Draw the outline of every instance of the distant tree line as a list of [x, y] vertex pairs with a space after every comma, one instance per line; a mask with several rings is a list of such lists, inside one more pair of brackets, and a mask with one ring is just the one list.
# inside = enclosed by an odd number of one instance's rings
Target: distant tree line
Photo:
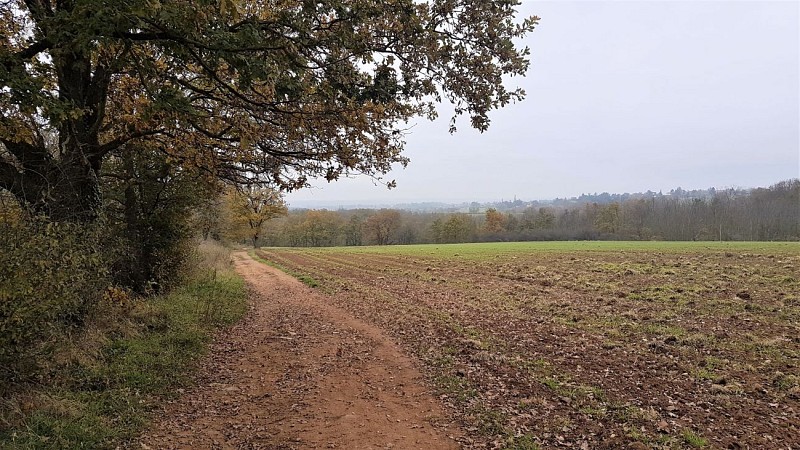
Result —
[[347, 246], [401, 244], [555, 240], [721, 240], [725, 241], [772, 240], [793, 241], [800, 240], [800, 179], [779, 182], [767, 189], [702, 191], [703, 196], [673, 195], [631, 196], [625, 200], [602, 203], [592, 202], [565, 205], [533, 206], [506, 211], [491, 207], [481, 211], [473, 203], [468, 212], [412, 212], [393, 209], [315, 210], [293, 210], [287, 216], [267, 222], [261, 238], [265, 246]]

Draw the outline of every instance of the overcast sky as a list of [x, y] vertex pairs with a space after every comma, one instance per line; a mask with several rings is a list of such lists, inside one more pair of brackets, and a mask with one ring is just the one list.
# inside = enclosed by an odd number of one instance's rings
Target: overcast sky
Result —
[[655, 190], [765, 186], [800, 175], [800, 1], [524, 1], [519, 14], [541, 16], [540, 26], [523, 41], [532, 51], [532, 64], [527, 76], [510, 80], [527, 91], [527, 100], [492, 113], [490, 130], [481, 135], [463, 123], [455, 135], [448, 134], [449, 109], [435, 123], [419, 119], [405, 149], [412, 162], [406, 169], [397, 168], [386, 179], [397, 179], [398, 187], [390, 191], [366, 178], [314, 183], [316, 188], [289, 194], [287, 200], [293, 206], [326, 206], [434, 201], [481, 201], [507, 199], [546, 199], [606, 191], [616, 193]]

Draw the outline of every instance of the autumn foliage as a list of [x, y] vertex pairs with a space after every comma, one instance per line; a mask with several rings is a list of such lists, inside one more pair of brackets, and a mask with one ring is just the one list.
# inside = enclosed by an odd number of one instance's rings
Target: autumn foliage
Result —
[[99, 180], [110, 157], [150, 147], [183, 165], [198, 167], [216, 177], [234, 182], [257, 179], [287, 190], [303, 187], [311, 175], [333, 180], [346, 173], [385, 174], [394, 163], [407, 164], [402, 153], [406, 123], [415, 116], [435, 117], [435, 103], [445, 98], [454, 105], [454, 118], [465, 113], [474, 127], [484, 131], [489, 125], [488, 111], [523, 98], [522, 90], [505, 88], [504, 79], [526, 72], [528, 49], [518, 49], [513, 42], [533, 29], [537, 18], [515, 21], [516, 1], [453, 0], [376, 2], [363, 0], [319, 2], [271, 2], [236, 0], [187, 2], [132, 0], [99, 3], [94, 1], [9, 0], [0, 5], [0, 186], [18, 198], [25, 206], [58, 220], [85, 221], [95, 219], [102, 202]]

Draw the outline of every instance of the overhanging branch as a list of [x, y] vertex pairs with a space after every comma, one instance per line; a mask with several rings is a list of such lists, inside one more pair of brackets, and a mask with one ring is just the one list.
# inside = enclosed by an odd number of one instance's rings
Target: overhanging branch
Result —
[[19, 163], [26, 169], [40, 170], [52, 160], [52, 156], [45, 148], [24, 142], [0, 138], [0, 142], [4, 145], [7, 151], [16, 158]]
[[139, 138], [157, 135], [163, 133], [166, 129], [157, 129], [153, 130], [149, 130], [136, 132], [126, 136], [120, 137], [99, 146], [98, 150], [88, 157], [91, 159], [99, 159], [101, 158], [110, 152], [115, 150], [128, 142]]
[[26, 48], [19, 51], [14, 54], [15, 58], [21, 60], [27, 60], [32, 58], [38, 54], [42, 52], [51, 48], [53, 44], [47, 39], [43, 39], [32, 44]]

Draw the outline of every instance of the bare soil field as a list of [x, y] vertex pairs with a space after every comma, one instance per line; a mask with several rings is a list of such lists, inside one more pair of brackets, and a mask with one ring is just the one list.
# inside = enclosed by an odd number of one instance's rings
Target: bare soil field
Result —
[[478, 244], [358, 249], [261, 249], [256, 254], [328, 294], [328, 302], [384, 330], [422, 363], [422, 370], [451, 415], [466, 431], [459, 443], [464, 448], [647, 448], [800, 449], [800, 249], [795, 243], [782, 246], [629, 246], [582, 249], [579, 245], [553, 249]]

